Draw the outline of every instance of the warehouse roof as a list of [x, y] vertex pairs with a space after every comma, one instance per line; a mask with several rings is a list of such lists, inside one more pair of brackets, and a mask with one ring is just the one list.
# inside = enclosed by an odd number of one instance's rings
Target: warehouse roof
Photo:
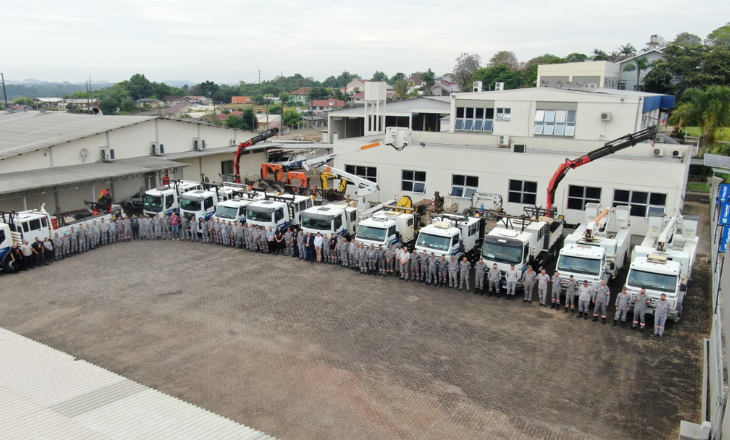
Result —
[[121, 177], [141, 175], [162, 170], [185, 167], [190, 164], [171, 161], [163, 158], [149, 156], [145, 157], [118, 160], [111, 162], [100, 162], [85, 164], [10, 173], [0, 174], [0, 194], [16, 194], [42, 191], [48, 189], [86, 183], [90, 184], [96, 181], [102, 182], [108, 179], [114, 180]]
[[[402, 101], [387, 103], [385, 107], [385, 114], [388, 116], [408, 116], [413, 113], [429, 113], [444, 114], [450, 112], [450, 98], [440, 99], [442, 97], [432, 97], [430, 98], [419, 98]], [[344, 117], [360, 116], [364, 117], [364, 106], [329, 112], [329, 115], [333, 117]]]
[[22, 154], [112, 130], [141, 123], [156, 118], [152, 116], [105, 116], [72, 114], [60, 112], [39, 113], [31, 112], [27, 113], [0, 114], [0, 159]]

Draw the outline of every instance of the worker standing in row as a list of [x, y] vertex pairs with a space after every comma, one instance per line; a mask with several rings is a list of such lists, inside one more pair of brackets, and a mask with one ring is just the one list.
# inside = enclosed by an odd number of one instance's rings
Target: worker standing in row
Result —
[[532, 302], [532, 298], [534, 287], [537, 277], [537, 273], [533, 270], [532, 266], [528, 266], [528, 269], [523, 276], [522, 282], [524, 290], [524, 297], [523, 302]]
[[449, 288], [453, 287], [454, 288], [458, 288], [458, 277], [459, 263], [454, 255], [452, 255], [448, 265], [449, 284]]
[[651, 298], [646, 295], [646, 288], [641, 288], [639, 296], [635, 299], [634, 305], [633, 324], [632, 329], [636, 329], [640, 323], [640, 332], [643, 332], [645, 327], [645, 317], [648, 306], [651, 305], [652, 301]]
[[509, 269], [505, 272], [505, 276], [507, 291], [507, 300], [514, 300], [515, 295], [516, 291], [516, 287], [519, 280], [519, 272], [515, 269], [515, 265], [511, 264]]
[[546, 275], [546, 270], [543, 269], [537, 277], [540, 306], [547, 307], [546, 300], [547, 302], [547, 297], [548, 287], [551, 280], [550, 276]]
[[479, 260], [474, 266], [475, 272], [475, 289], [474, 294], [484, 295], [484, 284], [485, 278], [489, 269], [487, 265], [481, 256]]
[[593, 297], [594, 307], [593, 322], [596, 322], [598, 318], [598, 312], [600, 308], [602, 320], [602, 324], [606, 325], [606, 313], [607, 305], [610, 300], [610, 290], [606, 284], [606, 280], [601, 280], [600, 284], [596, 289], [595, 287]]
[[579, 302], [579, 313], [577, 318], [582, 318], [587, 319], [589, 311], [590, 304], [593, 296], [594, 290], [588, 285], [588, 281], [584, 280], [583, 284], [578, 288], [579, 296], [578, 300]]
[[561, 288], [562, 290], [562, 279], [559, 272], [557, 270], [553, 276], [551, 280], [552, 284], [552, 296], [551, 303], [552, 303], [551, 307], [559, 311]]
[[470, 272], [472, 267], [466, 256], [464, 256], [462, 261], [459, 267], [460, 282], [459, 289], [460, 291], [465, 286], [468, 293], [470, 290]]
[[625, 326], [626, 317], [630, 307], [629, 300], [630, 302], [630, 297], [627, 292], [627, 288], [623, 287], [622, 291], [617, 297], [615, 302], [615, 306], [616, 312], [614, 318], [613, 326], [616, 326], [620, 318], [621, 321], [621, 329]]
[[570, 308], [571, 315], [574, 314], [575, 306], [575, 297], [578, 291], [578, 284], [575, 279], [573, 275], [570, 275], [569, 279], [566, 285], [566, 293], [565, 308], [564, 312], [567, 313]]

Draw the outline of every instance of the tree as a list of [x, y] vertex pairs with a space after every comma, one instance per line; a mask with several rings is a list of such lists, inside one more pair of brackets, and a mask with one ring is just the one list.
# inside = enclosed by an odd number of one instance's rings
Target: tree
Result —
[[677, 123], [681, 126], [696, 125], [700, 127], [703, 138], [703, 145], [711, 144], [715, 142], [717, 130], [730, 126], [730, 88], [722, 86], [710, 86], [706, 90], [691, 88], [684, 91], [683, 98], [684, 102], [678, 106], [670, 120], [671, 123]]
[[684, 47], [696, 47], [702, 45], [702, 41], [700, 37], [696, 35], [686, 32], [678, 34], [674, 41], [671, 43]]
[[516, 71], [519, 67], [519, 63], [517, 57], [514, 52], [510, 51], [498, 51], [489, 61], [492, 67], [501, 64], [507, 65], [511, 69]]
[[142, 74], [134, 74], [126, 84], [126, 88], [129, 93], [130, 97], [135, 100], [148, 97], [153, 94], [153, 90], [152, 83]]
[[566, 63], [567, 60], [549, 53], [545, 53], [528, 61], [527, 66], [521, 72], [522, 79], [521, 83], [523, 87], [536, 87], [537, 77], [538, 65], [543, 64], [555, 64]]
[[401, 72], [399, 72], [395, 74], [390, 78], [390, 83], [391, 85], [395, 85], [398, 81], [405, 80], [406, 78], [405, 74]]
[[190, 89], [190, 94], [197, 96], [211, 97], [217, 92], [218, 92], [220, 87], [212, 81], [205, 81], [201, 83], [194, 86]]
[[411, 94], [410, 91], [410, 82], [405, 79], [401, 79], [396, 82], [394, 86], [394, 91], [395, 95], [400, 99], [398, 100], [404, 100], [409, 98]]
[[296, 109], [292, 108], [288, 108], [284, 110], [283, 117], [283, 125], [290, 127], [295, 127], [301, 123], [301, 115]]
[[311, 101], [315, 100], [328, 99], [330, 94], [328, 90], [328, 89], [321, 87], [315, 87], [310, 91], [309, 96], [309, 100]]
[[36, 104], [32, 98], [24, 97], [19, 97], [14, 99], [13, 100], [13, 104], [18, 105], [22, 105], [27, 106], [32, 108], [36, 108]]
[[481, 67], [481, 57], [477, 54], [462, 53], [456, 60], [456, 63], [453, 72], [456, 78], [460, 91], [470, 91], [472, 84], [472, 77], [475, 71]]
[[635, 48], [631, 43], [627, 43], [626, 45], [619, 46], [618, 51], [618, 55], [620, 55], [624, 60], [633, 56], [638, 52]]
[[642, 83], [641, 82], [641, 72], [648, 69], [651, 65], [648, 60], [644, 57], [639, 57], [634, 59], [632, 63], [627, 64], [622, 70], [626, 72], [636, 71], [637, 76], [637, 80], [636, 91], [641, 90]]
[[283, 105], [290, 101], [290, 96], [287, 92], [283, 92], [279, 94], [279, 98]]
[[595, 48], [592, 52], [592, 56], [591, 58], [595, 61], [605, 61], [609, 59], [608, 55], [605, 51]]
[[268, 109], [269, 114], [278, 114], [278, 115], [282, 114], [282, 105], [280, 104], [272, 104], [274, 105], [270, 105]]
[[500, 64], [495, 66], [480, 69], [474, 74], [474, 78], [483, 82], [483, 86], [488, 90], [493, 89], [496, 82], [505, 82], [505, 89], [516, 89], [522, 87], [522, 78], [519, 73], [511, 69], [505, 64]]
[[252, 108], [246, 108], [243, 112], [244, 129], [250, 129], [253, 131], [255, 131], [257, 127], [257, 119], [254, 112]]
[[375, 72], [372, 77], [372, 81], [383, 82], [388, 82], [388, 75], [383, 72], [379, 71], [375, 71]]
[[235, 115], [229, 115], [227, 119], [225, 120], [224, 125], [230, 128], [233, 128], [245, 130], [249, 130], [250, 126], [244, 122], [243, 118]]
[[725, 25], [714, 30], [708, 35], [707, 44], [715, 46], [730, 46], [730, 22]]
[[576, 62], [583, 62], [587, 60], [588, 56], [584, 54], [580, 53], [572, 53], [565, 57], [567, 62], [571, 63]]
[[435, 74], [430, 68], [422, 74], [421, 78], [423, 95], [429, 96], [432, 95], [432, 90], [435, 84]]
[[266, 100], [263, 94], [256, 94], [251, 97], [251, 100], [258, 105], [262, 105], [265, 104]]
[[674, 94], [674, 86], [672, 83], [673, 77], [669, 71], [665, 63], [658, 62], [654, 62], [652, 70], [645, 75], [643, 82], [643, 91], [662, 94]]

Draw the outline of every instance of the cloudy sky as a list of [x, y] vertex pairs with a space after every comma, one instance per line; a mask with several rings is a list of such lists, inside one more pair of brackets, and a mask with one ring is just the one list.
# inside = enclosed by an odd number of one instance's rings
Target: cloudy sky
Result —
[[151, 80], [212, 80], [218, 82], [257, 81], [259, 69], [262, 80], [297, 73], [321, 80], [345, 70], [369, 78], [376, 69], [391, 75], [400, 71], [406, 73], [432, 68], [438, 75], [453, 69], [455, 58], [462, 52], [477, 53], [486, 61], [498, 50], [512, 50], [522, 62], [547, 52], [563, 56], [573, 52], [590, 53], [595, 47], [609, 52], [628, 42], [641, 49], [653, 33], [671, 41], [679, 32], [690, 32], [705, 38], [709, 32], [725, 24], [730, 17], [730, 0], [666, 0], [659, 2], [628, 0], [597, 1], [557, 0], [521, 0], [506, 2], [459, 0], [382, 1], [310, 0], [221, 0], [213, 1], [187, 0], [68, 0], [64, 2], [45, 0], [5, 1], [0, 4], [4, 41], [0, 48], [0, 69], [9, 80], [27, 79], [82, 81], [90, 75], [93, 80], [119, 81], [142, 72]]

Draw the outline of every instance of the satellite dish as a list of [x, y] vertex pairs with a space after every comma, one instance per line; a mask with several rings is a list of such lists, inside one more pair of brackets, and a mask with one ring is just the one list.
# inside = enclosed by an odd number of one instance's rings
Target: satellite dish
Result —
[[80, 151], [80, 155], [84, 158], [86, 158], [87, 157], [89, 153], [88, 149], [84, 148], [83, 147]]

